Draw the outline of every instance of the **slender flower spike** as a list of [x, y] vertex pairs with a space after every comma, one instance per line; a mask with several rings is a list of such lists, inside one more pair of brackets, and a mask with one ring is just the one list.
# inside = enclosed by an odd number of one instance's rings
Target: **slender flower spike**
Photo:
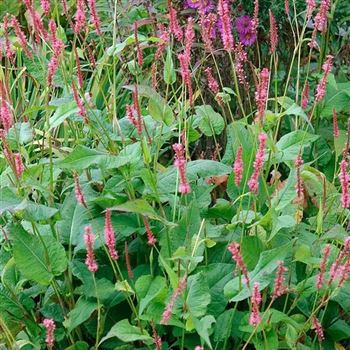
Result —
[[157, 240], [154, 235], [149, 224], [147, 217], [143, 216], [143, 219], [147, 235], [148, 241], [148, 243], [150, 246], [154, 246], [157, 241]]
[[41, 0], [41, 7], [43, 11], [43, 13], [47, 16], [51, 15], [50, 14], [50, 0]]
[[252, 29], [257, 35], [257, 31], [259, 24], [259, 0], [254, 0], [254, 10], [252, 22]]
[[125, 258], [125, 262], [127, 269], [129, 279], [132, 279], [134, 276], [131, 265], [129, 252], [128, 249], [128, 244], [126, 240], [125, 243], [124, 250]]
[[243, 46], [240, 42], [235, 45], [234, 51], [235, 55], [235, 67], [238, 78], [240, 84], [246, 88], [250, 87], [249, 86], [244, 68], [244, 63], [248, 60], [248, 56], [246, 51], [245, 51]]
[[189, 96], [189, 100], [191, 106], [193, 101], [192, 102], [193, 93], [191, 81], [191, 73], [189, 68], [190, 62], [190, 57], [186, 52], [179, 54], [178, 53], [178, 57], [180, 65], [180, 70], [182, 78], [184, 84], [187, 88]]
[[85, 262], [90, 272], [95, 273], [98, 269], [98, 265], [96, 261], [93, 249], [93, 245], [95, 238], [94, 233], [93, 235], [91, 226], [86, 226], [85, 229], [84, 239], [86, 246], [87, 254]]
[[270, 54], [274, 54], [276, 51], [276, 49], [278, 41], [278, 37], [276, 20], [271, 10], [269, 10], [270, 29]]
[[142, 131], [142, 118], [141, 109], [139, 101], [139, 97], [137, 85], [135, 85], [135, 89], [132, 94], [134, 106], [134, 109], [136, 113], [136, 126], [138, 134], [141, 135]]
[[74, 99], [78, 107], [78, 113], [80, 116], [85, 118], [86, 121], [87, 112], [84, 105], [83, 100], [80, 98], [77, 90], [74, 83], [72, 81], [72, 85], [73, 95]]
[[184, 147], [181, 143], [177, 143], [172, 146], [172, 147], [175, 152], [175, 157], [174, 166], [178, 168], [179, 176], [180, 177], [179, 192], [185, 194], [189, 193], [191, 190], [190, 186], [187, 179], [186, 172], [186, 160], [184, 154]]
[[186, 278], [184, 278], [179, 281], [179, 285], [178, 286], [173, 293], [170, 300], [165, 309], [163, 313], [162, 318], [160, 322], [162, 324], [167, 324], [171, 316], [175, 303], [177, 299], [183, 292], [186, 288], [187, 284], [187, 282]]
[[170, 34], [171, 32], [174, 36], [179, 42], [182, 41], [183, 36], [183, 32], [178, 22], [177, 13], [175, 9], [170, 5], [169, 6], [169, 22]]
[[22, 161], [22, 157], [20, 153], [15, 153], [14, 156], [15, 166], [16, 176], [18, 179], [21, 178], [22, 175], [24, 171], [24, 166]]
[[329, 54], [326, 58], [326, 60], [322, 66], [322, 67], [324, 74], [316, 88], [315, 101], [317, 103], [321, 101], [324, 98], [325, 94], [327, 78], [331, 71], [333, 62], [333, 56]]
[[82, 72], [81, 67], [80, 60], [76, 46], [74, 48], [74, 52], [76, 61], [77, 75], [79, 86], [80, 89], [83, 89], [83, 83], [84, 81]]
[[314, 22], [315, 29], [319, 31], [320, 32], [325, 33], [327, 28], [327, 16], [331, 5], [331, 1], [329, 0], [321, 0], [320, 7], [319, 11], [315, 17]]
[[213, 13], [205, 14], [201, 11], [200, 23], [199, 21], [200, 26], [201, 34], [203, 40], [204, 46], [207, 51], [212, 52], [213, 50], [213, 40], [215, 37], [215, 26], [217, 22], [217, 15]]
[[1, 97], [0, 112], [0, 121], [4, 130], [7, 131], [11, 128], [13, 122], [11, 112], [7, 100], [6, 102], [6, 98], [3, 88], [2, 91]]
[[155, 346], [155, 350], [162, 350], [162, 340], [160, 336], [158, 334], [154, 326], [153, 328], [153, 342]]
[[28, 48], [28, 43], [25, 35], [21, 28], [19, 23], [16, 17], [14, 16], [13, 15], [11, 22], [12, 27], [13, 27], [17, 38], [23, 50], [28, 57], [31, 58], [33, 57], [32, 53]]
[[248, 186], [251, 192], [255, 194], [259, 193], [258, 192], [259, 187], [259, 183], [258, 179], [263, 167], [264, 161], [265, 146], [267, 138], [266, 134], [260, 132], [259, 137], [259, 145], [258, 149], [254, 163], [254, 168], [253, 173], [249, 181], [248, 182]]
[[309, 90], [310, 88], [309, 83], [307, 80], [306, 82], [303, 89], [301, 102], [301, 106], [304, 110], [308, 107], [309, 99]]
[[324, 274], [326, 270], [327, 264], [328, 259], [330, 255], [330, 251], [331, 246], [328, 244], [324, 247], [323, 252], [323, 254], [322, 259], [320, 265], [320, 271], [316, 279], [316, 285], [317, 289], [321, 289], [324, 283]]
[[251, 308], [252, 308], [250, 317], [249, 322], [249, 324], [255, 327], [261, 322], [261, 317], [259, 313], [259, 308], [262, 300], [261, 295], [259, 291], [260, 286], [258, 282], [254, 282], [253, 290], [251, 298]]
[[300, 154], [301, 153], [299, 153], [295, 161], [295, 165], [297, 174], [297, 179], [295, 187], [297, 196], [299, 200], [300, 199], [303, 198], [303, 183], [301, 177], [301, 167], [303, 164], [304, 163]]
[[350, 206], [350, 197], [349, 190], [350, 178], [347, 172], [348, 168], [348, 163], [344, 158], [340, 163], [340, 169], [339, 176], [341, 187], [342, 192], [341, 197], [341, 203], [343, 208], [349, 208]]
[[208, 67], [203, 71], [206, 73], [208, 84], [209, 90], [210, 90], [216, 95], [219, 91], [219, 85], [217, 81], [214, 77], [212, 73], [212, 68]]
[[313, 15], [312, 14], [316, 7], [316, 3], [315, 0], [306, 0], [307, 8], [307, 18], [309, 18]]
[[243, 149], [242, 146], [239, 146], [237, 150], [236, 157], [233, 168], [235, 179], [235, 184], [238, 188], [239, 187], [242, 180], [243, 170], [243, 166], [242, 153]]
[[51, 349], [53, 348], [55, 340], [54, 336], [54, 332], [56, 327], [54, 320], [50, 319], [44, 319], [43, 322], [43, 324], [46, 330], [46, 337], [45, 341], [47, 345], [48, 348]]
[[77, 0], [77, 8], [75, 16], [75, 20], [74, 31], [77, 35], [78, 34], [87, 27], [86, 24], [86, 18], [84, 10], [84, 1], [82, 0]]
[[270, 74], [269, 69], [265, 68], [261, 70], [259, 81], [255, 94], [255, 98], [258, 111], [257, 114], [257, 121], [262, 122], [264, 115], [268, 97], [269, 83]]
[[221, 36], [223, 45], [225, 50], [230, 51], [232, 51], [234, 47], [234, 41], [232, 31], [232, 27], [230, 10], [228, 1], [226, 0], [219, 0], [218, 3], [218, 12], [219, 18], [221, 22]]
[[240, 246], [238, 243], [234, 242], [228, 246], [228, 249], [232, 255], [232, 259], [235, 261], [237, 266], [243, 275], [248, 286], [249, 286], [250, 279], [249, 281], [248, 271], [247, 268], [243, 260], [243, 258], [240, 251]]
[[321, 343], [324, 339], [324, 334], [322, 326], [319, 320], [314, 316], [313, 315], [311, 322], [312, 320], [312, 327], [317, 335], [319, 343], [320, 341]]
[[169, 42], [170, 38], [170, 34], [168, 30], [162, 24], [158, 24], [158, 32], [159, 32], [158, 36], [159, 40], [156, 45], [157, 45], [157, 50], [155, 54], [155, 59], [156, 61], [160, 59], [162, 56]]
[[141, 48], [140, 45], [138, 37], [138, 25], [136, 21], [134, 24], [134, 31], [135, 43], [137, 55], [137, 61], [139, 66], [141, 67], [143, 64], [143, 53]]
[[333, 132], [334, 138], [340, 137], [339, 136], [339, 130], [337, 117], [337, 113], [335, 108], [333, 108]]
[[96, 8], [96, 1], [94, 0], [88, 0], [88, 3], [92, 21], [96, 30], [97, 35], [101, 35], [100, 22], [99, 16], [98, 16]]
[[274, 283], [273, 298], [275, 298], [279, 297], [285, 293], [286, 291], [286, 287], [284, 286], [285, 276], [284, 278], [284, 273], [288, 271], [288, 270], [284, 265], [283, 261], [280, 261], [277, 268], [275, 281]]
[[290, 13], [289, 0], [285, 0], [285, 12], [288, 17], [289, 17]]
[[111, 221], [111, 212], [109, 208], [106, 210], [105, 219], [105, 227], [104, 232], [105, 236], [105, 240], [111, 259], [116, 261], [119, 257], [118, 253], [116, 250], [115, 246], [116, 242], [115, 239], [115, 235]]
[[193, 18], [191, 17], [189, 17], [187, 21], [187, 24], [185, 32], [185, 54], [190, 57], [191, 53], [191, 49], [195, 38], [195, 34], [193, 28]]
[[74, 174], [74, 178], [75, 190], [75, 194], [77, 202], [85, 207], [87, 207], [87, 206], [84, 195], [81, 188], [78, 175], [75, 172]]

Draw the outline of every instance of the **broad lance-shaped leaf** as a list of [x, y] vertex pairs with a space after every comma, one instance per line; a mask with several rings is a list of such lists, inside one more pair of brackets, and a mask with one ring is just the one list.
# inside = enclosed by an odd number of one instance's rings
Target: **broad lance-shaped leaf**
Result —
[[91, 315], [97, 308], [97, 303], [91, 299], [87, 299], [84, 297], [80, 297], [72, 310], [68, 313], [68, 317], [63, 323], [63, 325], [67, 328], [68, 332], [70, 332], [78, 326], [87, 320], [88, 320]]
[[[210, 160], [196, 160], [187, 163], [186, 168], [186, 173], [189, 181], [193, 181], [200, 177], [206, 178], [212, 176], [218, 176], [228, 174], [232, 172], [232, 167], [216, 161]], [[167, 171], [158, 175], [158, 189], [161, 194], [170, 193], [177, 191], [176, 185], [177, 173], [177, 169], [172, 166], [167, 169]]]
[[115, 206], [110, 210], [115, 210], [128, 212], [140, 214], [148, 216], [156, 217], [157, 215], [153, 208], [146, 200], [142, 199], [138, 199], [134, 200], [131, 200], [117, 206]]
[[[259, 259], [258, 263], [253, 271], [249, 273], [250, 284], [252, 285], [257, 281], [260, 285], [260, 289], [264, 289], [273, 281], [275, 277], [273, 273], [277, 268], [279, 261], [284, 261], [288, 255], [292, 254], [292, 241], [282, 246], [262, 252]], [[236, 277], [225, 285], [224, 289], [224, 293], [226, 297], [230, 299], [230, 302], [234, 302], [244, 300], [251, 296], [251, 290], [249, 290], [246, 283], [241, 283], [242, 286], [240, 290], [240, 277]]]
[[214, 134], [218, 135], [224, 130], [225, 124], [223, 117], [219, 113], [215, 112], [213, 108], [209, 105], [204, 105], [196, 107], [196, 115], [198, 116], [199, 120], [198, 126], [201, 131], [207, 136], [211, 136]]
[[294, 161], [299, 153], [300, 151], [300, 147], [302, 146], [304, 147], [309, 145], [320, 137], [318, 135], [314, 135], [301, 130], [296, 130], [285, 135], [281, 137], [279, 141], [277, 142], [276, 147], [277, 151], [275, 156], [277, 162]]
[[[137, 88], [139, 95], [150, 99], [149, 100], [148, 111], [152, 118], [158, 121], [163, 121], [166, 125], [170, 125], [174, 120], [174, 116], [172, 110], [167, 103], [163, 97], [156, 91], [152, 88], [146, 85], [138, 85]], [[128, 85], [123, 88], [133, 91], [135, 91], [135, 85]]]
[[153, 340], [150, 336], [146, 330], [141, 331], [141, 329], [137, 327], [131, 325], [127, 319], [123, 319], [125, 320], [120, 321], [113, 326], [104, 338], [101, 339], [100, 344], [106, 340], [111, 338], [116, 337], [126, 343], [137, 341], [143, 341], [147, 343], [147, 344], [151, 344]]
[[67, 260], [65, 251], [63, 246], [51, 236], [43, 236], [41, 240], [25, 231], [20, 225], [12, 225], [9, 229], [9, 235], [13, 243], [13, 254], [18, 270], [28, 279], [44, 285], [49, 285], [54, 276], [57, 276], [64, 272], [67, 266]]
[[88, 168], [92, 166], [99, 166], [103, 168], [109, 169], [114, 168], [118, 168], [129, 163], [137, 161], [141, 153], [140, 142], [128, 145], [117, 155], [113, 155], [83, 146], [79, 145], [64, 159], [58, 163], [60, 168], [70, 169], [74, 169], [79, 170]]

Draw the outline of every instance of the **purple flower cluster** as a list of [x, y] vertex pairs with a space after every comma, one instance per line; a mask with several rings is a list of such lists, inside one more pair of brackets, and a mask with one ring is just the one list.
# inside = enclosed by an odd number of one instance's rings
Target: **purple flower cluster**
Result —
[[213, 8], [213, 2], [210, 0], [185, 0], [185, 6], [189, 8], [198, 9], [205, 12], [206, 13], [212, 10]]
[[253, 24], [251, 18], [248, 16], [241, 16], [236, 19], [236, 28], [238, 33], [239, 39], [242, 44], [246, 46], [252, 46], [255, 42], [257, 37], [255, 32], [253, 28]]

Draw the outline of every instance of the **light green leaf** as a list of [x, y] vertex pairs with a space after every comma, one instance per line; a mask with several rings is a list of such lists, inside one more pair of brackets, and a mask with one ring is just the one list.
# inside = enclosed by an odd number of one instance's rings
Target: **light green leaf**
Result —
[[187, 287], [188, 292], [186, 300], [187, 307], [193, 319], [195, 317], [197, 318], [203, 316], [206, 312], [207, 306], [210, 302], [211, 298], [209, 293], [209, 289], [207, 281], [205, 277], [204, 273], [198, 273], [195, 275], [193, 275], [188, 278], [188, 289]]
[[90, 318], [91, 314], [97, 309], [97, 304], [96, 302], [91, 300], [92, 299], [87, 299], [84, 297], [80, 297], [72, 310], [68, 313], [68, 317], [63, 323], [63, 325], [67, 328], [68, 332], [70, 332], [76, 328], [78, 326]]
[[46, 236], [42, 237], [43, 243], [36, 237], [27, 233], [20, 225], [12, 225], [9, 231], [11, 239], [13, 240], [13, 252], [16, 265], [20, 272], [27, 278], [41, 284], [46, 285], [50, 284], [51, 280], [55, 275], [59, 275], [64, 272], [67, 266], [67, 260], [64, 247], [51, 236]]
[[[258, 263], [252, 272], [249, 273], [249, 278], [252, 285], [257, 281], [260, 285], [260, 290], [266, 288], [274, 279], [273, 273], [276, 269], [279, 261], [284, 261], [287, 256], [291, 254], [292, 241], [282, 246], [262, 252], [259, 259]], [[251, 296], [251, 291], [245, 282], [242, 285], [240, 289], [240, 278], [236, 277], [227, 283], [224, 288], [224, 292], [225, 296], [229, 298], [231, 302], [241, 301], [246, 299]]]
[[75, 102], [76, 101], [70, 101], [70, 102], [62, 104], [57, 108], [54, 114], [50, 117], [49, 124], [49, 130], [51, 130], [55, 128], [65, 121], [65, 120], [71, 116], [76, 114], [78, 112], [78, 108]]
[[23, 145], [28, 143], [32, 141], [34, 136], [34, 132], [29, 122], [24, 122], [22, 123], [17, 123], [8, 131], [7, 140], [10, 144], [13, 142], [17, 142], [18, 140], [19, 145]]
[[207, 136], [211, 136], [214, 134], [218, 135], [224, 130], [225, 124], [223, 117], [218, 113], [214, 111], [210, 105], [196, 106], [196, 114], [199, 118], [199, 122], [198, 126], [201, 131]]
[[123, 319], [125, 320], [120, 321], [113, 326], [104, 338], [101, 339], [100, 344], [106, 340], [111, 338], [116, 337], [126, 343], [131, 342], [137, 341], [152, 342], [152, 339], [146, 330], [141, 331], [141, 329], [137, 327], [131, 325], [127, 319]]
[[164, 79], [165, 83], [170, 85], [174, 83], [176, 80], [176, 75], [172, 58], [172, 53], [170, 49], [168, 49], [167, 52], [166, 60], [164, 66]]
[[146, 200], [142, 199], [135, 199], [137, 200], [128, 201], [124, 203], [114, 207], [110, 209], [113, 210], [129, 212], [140, 214], [147, 216], [156, 217], [157, 215], [153, 208]]
[[212, 324], [216, 322], [215, 318], [211, 315], [208, 315], [199, 320], [197, 318], [193, 318], [193, 321], [196, 331], [209, 347], [212, 350], [212, 346], [210, 341], [210, 337], [212, 326]]

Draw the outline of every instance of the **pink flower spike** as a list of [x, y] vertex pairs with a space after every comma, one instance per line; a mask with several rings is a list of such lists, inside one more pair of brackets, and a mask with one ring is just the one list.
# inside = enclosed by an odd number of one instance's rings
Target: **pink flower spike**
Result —
[[295, 161], [295, 165], [297, 174], [297, 181], [295, 186], [296, 192], [298, 199], [304, 198], [303, 197], [303, 183], [301, 177], [301, 167], [303, 164], [304, 163], [300, 154], [301, 153], [299, 153]]
[[228, 246], [228, 249], [232, 255], [232, 259], [235, 261], [237, 266], [243, 275], [248, 286], [249, 288], [250, 279], [249, 281], [248, 271], [246, 266], [243, 260], [243, 258], [240, 251], [240, 246], [238, 243], [234, 242]]
[[243, 166], [242, 153], [243, 149], [242, 146], [239, 146], [237, 150], [236, 157], [233, 168], [235, 179], [235, 184], [238, 188], [239, 187], [242, 180], [243, 172]]
[[138, 25], [136, 21], [134, 24], [134, 31], [135, 43], [137, 54], [137, 61], [139, 66], [141, 67], [143, 64], [143, 53], [141, 48], [140, 45], [138, 37]]
[[252, 22], [252, 29], [255, 34], [257, 34], [257, 30], [259, 25], [259, 0], [254, 0], [254, 10]]
[[348, 174], [348, 163], [344, 158], [340, 163], [340, 169], [339, 176], [341, 187], [342, 192], [341, 197], [341, 203], [343, 208], [345, 209], [350, 207], [350, 197], [349, 190], [350, 178]]
[[339, 137], [339, 130], [337, 117], [337, 113], [335, 108], [333, 108], [333, 134], [335, 138]]
[[95, 273], [98, 269], [98, 265], [95, 259], [95, 257], [93, 249], [93, 245], [95, 238], [94, 233], [93, 235], [91, 226], [86, 226], [85, 229], [84, 239], [86, 246], [87, 254], [86, 258], [85, 263], [88, 268], [90, 272]]
[[13, 16], [11, 21], [12, 27], [13, 27], [17, 38], [19, 42], [21, 47], [25, 53], [29, 58], [32, 58], [33, 57], [32, 53], [28, 48], [28, 44], [27, 39], [24, 33], [21, 28], [19, 23], [16, 17]]
[[101, 35], [100, 23], [100, 19], [97, 13], [96, 6], [96, 1], [94, 0], [88, 0], [88, 3], [91, 16], [92, 21], [96, 30], [97, 35]]
[[274, 54], [276, 51], [276, 49], [278, 41], [278, 37], [276, 20], [271, 10], [269, 10], [270, 29], [270, 54]]
[[219, 0], [218, 3], [218, 7], [217, 9], [219, 17], [220, 20], [222, 25], [221, 32], [221, 36], [223, 45], [225, 50], [230, 51], [232, 51], [234, 46], [234, 40], [232, 32], [232, 27], [230, 9], [229, 4], [227, 0]]
[[261, 70], [259, 81], [255, 94], [255, 99], [258, 111], [257, 112], [257, 121], [261, 123], [263, 120], [265, 112], [267, 102], [268, 98], [269, 86], [270, 73], [268, 69], [266, 68], [265, 68]]
[[252, 174], [250, 179], [248, 182], [248, 186], [251, 192], [255, 194], [259, 193], [258, 192], [259, 187], [259, 183], [258, 179], [263, 167], [264, 161], [265, 146], [267, 138], [266, 134], [260, 132], [259, 137], [259, 145], [255, 160], [253, 165], [253, 174]]
[[178, 22], [177, 13], [175, 9], [170, 5], [169, 8], [169, 23], [170, 33], [172, 33], [175, 37], [177, 41], [181, 42], [183, 37], [183, 33], [181, 27]]
[[43, 324], [46, 330], [46, 337], [45, 341], [47, 345], [48, 348], [51, 349], [53, 348], [55, 340], [54, 336], [54, 332], [56, 327], [54, 320], [50, 319], [44, 319], [43, 322]]
[[167, 324], [171, 316], [175, 303], [177, 299], [183, 292], [186, 288], [187, 284], [187, 282], [186, 278], [184, 278], [179, 281], [179, 285], [178, 286], [173, 293], [170, 300], [165, 309], [163, 313], [162, 318], [160, 322], [162, 324]]
[[261, 295], [259, 291], [260, 286], [258, 282], [254, 282], [253, 290], [251, 298], [251, 316], [250, 314], [249, 324], [255, 327], [261, 322], [261, 317], [259, 313], [259, 308], [262, 301]]
[[327, 19], [328, 13], [329, 9], [330, 11], [331, 1], [329, 0], [321, 0], [320, 7], [319, 11], [315, 17], [314, 22], [315, 29], [322, 33], [325, 33], [327, 28], [327, 24], [328, 18]]
[[148, 244], [151, 246], [154, 246], [156, 244], [157, 240], [154, 235], [149, 224], [147, 217], [143, 216], [143, 220], [145, 227], [147, 235], [148, 240]]
[[303, 89], [301, 102], [301, 106], [304, 110], [308, 107], [309, 99], [309, 90], [310, 88], [309, 83], [307, 80], [306, 82]]
[[275, 298], [279, 297], [285, 293], [286, 292], [286, 288], [284, 285], [285, 278], [284, 277], [284, 273], [288, 271], [288, 270], [284, 265], [283, 261], [280, 261], [277, 268], [275, 281], [274, 283], [273, 298]]
[[324, 247], [323, 251], [323, 255], [322, 260], [320, 264], [320, 271], [316, 279], [316, 287], [317, 289], [321, 289], [324, 283], [324, 274], [326, 270], [327, 264], [328, 259], [330, 255], [330, 250], [331, 246], [328, 244]]
[[324, 339], [324, 334], [322, 326], [319, 320], [314, 316], [313, 315], [311, 322], [312, 320], [312, 329], [314, 329], [316, 334], [317, 334], [318, 340], [320, 342], [322, 342]]
[[105, 227], [104, 232], [105, 236], [105, 240], [111, 259], [116, 261], [119, 257], [117, 250], [116, 252], [115, 243], [116, 245], [115, 235], [111, 221], [111, 212], [109, 208], [106, 210], [105, 219]]
[[22, 175], [24, 171], [24, 166], [22, 161], [22, 157], [20, 153], [16, 153], [15, 155], [14, 153], [15, 168], [16, 172], [16, 176], [18, 179], [21, 178]]
[[82, 0], [77, 0], [77, 9], [75, 17], [74, 33], [79, 34], [81, 31], [87, 27], [86, 24], [86, 18], [84, 10], [84, 1]]
[[307, 8], [307, 18], [309, 18], [313, 15], [312, 14], [316, 7], [316, 3], [315, 0], [306, 0]]
[[175, 155], [174, 166], [178, 168], [179, 176], [180, 177], [179, 192], [185, 194], [189, 193], [191, 189], [186, 175], [186, 160], [184, 154], [184, 146], [181, 144], [177, 143], [172, 146], [173, 150], [175, 151]]
[[77, 202], [87, 208], [87, 204], [86, 203], [85, 198], [80, 185], [79, 178], [78, 174], [74, 173], [74, 178], [75, 190], [75, 194]]
[[206, 73], [208, 84], [209, 90], [210, 90], [216, 95], [219, 91], [219, 85], [215, 78], [213, 77], [212, 70], [210, 67], [208, 67], [203, 71]]
[[332, 55], [328, 55], [322, 67], [324, 74], [316, 88], [315, 101], [317, 103], [318, 103], [323, 99], [325, 95], [327, 78], [331, 71], [333, 63], [333, 57]]
[[50, 0], [41, 0], [41, 7], [43, 11], [43, 13], [47, 16], [51, 15], [50, 14]]

